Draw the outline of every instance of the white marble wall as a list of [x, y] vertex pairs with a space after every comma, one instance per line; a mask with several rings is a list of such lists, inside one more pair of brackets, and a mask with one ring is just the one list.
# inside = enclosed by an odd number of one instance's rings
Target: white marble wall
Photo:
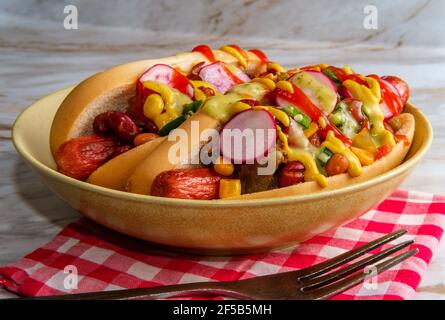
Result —
[[[77, 213], [54, 196], [35, 176], [17, 154], [12, 145], [10, 131], [14, 120], [22, 109], [40, 97], [58, 89], [77, 83], [89, 75], [110, 66], [132, 60], [170, 55], [176, 52], [189, 50], [198, 43], [208, 43], [215, 47], [228, 43], [237, 43], [245, 47], [259, 47], [265, 50], [271, 58], [287, 66], [325, 62], [340, 65], [347, 63], [362, 73], [396, 74], [407, 80], [412, 89], [411, 101], [420, 106], [433, 124], [435, 135], [433, 145], [424, 160], [403, 184], [403, 188], [445, 194], [445, 42], [443, 28], [445, 1], [406, 0], [384, 1], [371, 1], [378, 6], [380, 29], [372, 31], [362, 28], [363, 7], [369, 1], [246, 1], [141, 1], [123, 0], [75, 1], [0, 0], [0, 265], [13, 261], [48, 241], [60, 228], [78, 217]], [[432, 264], [419, 290], [418, 298], [445, 298], [445, 242]], [[79, 10], [79, 29], [67, 31], [63, 27], [63, 5], [75, 3]]]
[[[221, 36], [259, 37], [298, 40], [333, 41], [344, 44], [363, 42], [375, 44], [380, 43], [399, 45], [405, 43], [409, 45], [436, 46], [445, 44], [443, 17], [445, 13], [445, 2], [440, 0], [316, 0], [241, 0], [237, 1], [231, 0], [97, 0], [93, 1], [83, 0], [42, 0], [1, 0], [0, 10], [20, 16], [55, 21], [63, 21], [63, 7], [67, 4], [73, 4], [78, 7], [80, 23], [109, 27], [123, 27], [161, 32], [175, 32]], [[362, 8], [371, 4], [377, 6], [379, 27], [377, 31], [363, 29], [364, 14]]]

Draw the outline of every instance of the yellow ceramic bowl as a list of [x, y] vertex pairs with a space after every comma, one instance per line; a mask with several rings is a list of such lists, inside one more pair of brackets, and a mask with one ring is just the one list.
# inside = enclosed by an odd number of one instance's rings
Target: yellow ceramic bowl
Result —
[[68, 88], [54, 93], [43, 98], [26, 109], [17, 119], [13, 129], [13, 140], [17, 150], [36, 172], [45, 184], [57, 195], [84, 215], [101, 224], [120, 232], [161, 246], [205, 254], [228, 254], [258, 252], [303, 241], [315, 235], [340, 225], [362, 214], [375, 206], [400, 185], [402, 181], [421, 159], [430, 145], [432, 138], [432, 130], [427, 118], [415, 107], [408, 104], [406, 110], [415, 116], [416, 129], [412, 147], [404, 163], [392, 170], [365, 182], [339, 189], [312, 194], [257, 200], [234, 201], [222, 200], [209, 201], [172, 199], [132, 194], [99, 187], [70, 178], [57, 172], [49, 147], [49, 135], [51, 123], [60, 104], [72, 88]]

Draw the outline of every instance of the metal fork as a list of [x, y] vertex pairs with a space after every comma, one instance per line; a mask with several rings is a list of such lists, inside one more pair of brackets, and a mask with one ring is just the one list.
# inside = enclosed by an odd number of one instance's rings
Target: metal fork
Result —
[[[72, 300], [95, 299], [156, 299], [194, 295], [219, 295], [241, 299], [270, 299], [274, 300], [287, 299], [301, 300], [314, 299], [327, 299], [363, 282], [369, 276], [369, 272], [362, 271], [366, 266], [371, 265], [410, 245], [414, 241], [406, 241], [332, 272], [328, 272], [363, 255], [368, 252], [385, 244], [405, 234], [407, 230], [400, 230], [375, 240], [367, 244], [323, 262], [302, 270], [287, 272], [230, 282], [204, 282], [135, 289], [128, 289], [112, 291], [87, 293], [40, 297], [37, 299], [65, 299]], [[373, 275], [378, 274], [394, 266], [417, 253], [419, 249], [412, 249], [394, 257], [385, 260], [374, 266]]]

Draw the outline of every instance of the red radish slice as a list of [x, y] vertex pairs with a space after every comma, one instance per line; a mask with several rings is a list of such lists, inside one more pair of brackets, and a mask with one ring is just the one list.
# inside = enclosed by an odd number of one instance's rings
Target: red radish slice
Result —
[[308, 70], [304, 72], [306, 72], [311, 74], [311, 75], [315, 80], [323, 85], [331, 87], [333, 91], [337, 92], [337, 88], [334, 82], [327, 76], [323, 73], [319, 71], [312, 70]]
[[239, 78], [240, 74], [236, 75], [228, 69], [224, 63], [220, 62], [216, 62], [205, 66], [200, 69], [199, 74], [202, 80], [208, 82], [214, 86], [219, 92], [224, 93], [232, 87], [236, 85], [244, 82], [250, 80], [245, 74], [244, 80]]
[[242, 71], [240, 69], [233, 65], [226, 65], [226, 67], [228, 70], [230, 72], [239, 79], [243, 82], [247, 82], [250, 81], [250, 77], [247, 75]]
[[392, 87], [395, 87], [400, 98], [403, 106], [404, 105], [405, 105], [410, 95], [410, 89], [408, 85], [405, 81], [398, 77], [394, 76], [384, 76], [380, 79], [384, 80], [392, 85]]
[[142, 83], [146, 81], [150, 81], [159, 82], [167, 85], [178, 90], [192, 98], [194, 94], [193, 88], [186, 77], [170, 66], [165, 64], [156, 64], [149, 69], [139, 78], [139, 82]]
[[380, 103], [380, 106], [384, 116], [384, 119], [387, 120], [393, 117], [394, 116], [394, 112], [392, 111], [391, 110], [385, 101], [382, 101], [382, 103]]
[[401, 96], [399, 90], [390, 82], [381, 78], [381, 81], [385, 83], [392, 91], [400, 97]]
[[[288, 80], [303, 91], [303, 92], [312, 102], [314, 104], [327, 115], [331, 113], [334, 109], [337, 103], [338, 98], [337, 93], [337, 89], [335, 85], [326, 75], [321, 72], [317, 71], [307, 70], [309, 71], [302, 71], [297, 73]], [[307, 82], [308, 75], [314, 81]], [[321, 94], [318, 90], [323, 88], [325, 91]]]
[[262, 159], [267, 156], [271, 149], [273, 149], [276, 143], [276, 121], [271, 113], [263, 109], [255, 110], [249, 109], [238, 114], [234, 117], [225, 125], [220, 134], [220, 146], [222, 155], [226, 158], [231, 160], [235, 164], [252, 164], [256, 161]]

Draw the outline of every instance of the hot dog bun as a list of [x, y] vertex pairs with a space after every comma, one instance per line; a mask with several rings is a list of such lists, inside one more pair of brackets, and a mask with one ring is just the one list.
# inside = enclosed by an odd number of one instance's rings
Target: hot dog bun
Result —
[[187, 159], [179, 159], [179, 157], [174, 157], [177, 159], [169, 159], [169, 152], [172, 148], [176, 144], [182, 148], [186, 148], [189, 154], [189, 158], [195, 157], [200, 150], [199, 145], [195, 148], [191, 147], [194, 145], [192, 140], [195, 136], [192, 133], [192, 125], [193, 121], [199, 122], [199, 130], [197, 133], [198, 138], [203, 131], [209, 128], [213, 128], [216, 129], [220, 124], [218, 120], [214, 119], [202, 112], [198, 112], [189, 118], [179, 127], [187, 132], [187, 140], [181, 140], [179, 145], [177, 141], [169, 140], [163, 141], [156, 150], [156, 152], [150, 153], [145, 159], [134, 171], [128, 180], [126, 190], [133, 193], [144, 194], [150, 194], [151, 186], [156, 176], [162, 172], [174, 169], [181, 166], [181, 162], [183, 163], [187, 162]]
[[151, 153], [166, 139], [164, 138], [157, 138], [132, 149], [110, 160], [93, 172], [86, 181], [92, 184], [121, 191], [125, 191], [128, 179], [130, 178], [134, 171], [144, 160]]
[[[185, 71], [189, 71], [191, 67], [199, 62], [208, 60], [202, 54], [195, 52], [189, 53], [181, 53], [174, 56], [160, 59], [146, 60], [132, 62], [114, 67], [98, 73], [88, 78], [75, 87], [71, 93], [67, 96], [59, 108], [53, 121], [50, 133], [50, 148], [54, 156], [59, 147], [67, 141], [74, 138], [92, 133], [92, 123], [95, 117], [99, 114], [106, 111], [125, 111], [128, 106], [128, 100], [135, 95], [135, 84], [142, 73], [152, 66], [161, 63], [170, 65], [173, 67], [178, 67]], [[214, 54], [217, 60], [229, 63], [237, 64], [238, 60], [228, 53], [218, 50], [213, 50]], [[247, 52], [250, 63], [260, 62], [257, 56], [249, 52]]]

